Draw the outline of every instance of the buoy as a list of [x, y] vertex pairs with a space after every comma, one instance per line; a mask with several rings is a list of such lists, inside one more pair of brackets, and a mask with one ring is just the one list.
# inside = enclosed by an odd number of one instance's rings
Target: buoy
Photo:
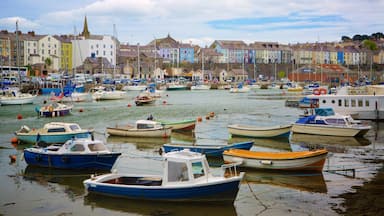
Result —
[[127, 107], [131, 107], [131, 104], [128, 104]]
[[11, 139], [11, 143], [17, 143], [18, 141], [17, 137], [12, 137]]
[[21, 120], [23, 118], [21, 114], [18, 114], [17, 117], [18, 120]]
[[210, 118], [208, 114], [206, 117], [206, 120], [209, 120]]
[[201, 122], [202, 121], [202, 117], [199, 116], [197, 119], [198, 122]]
[[83, 112], [83, 109], [81, 108], [80, 107], [79, 112]]
[[216, 116], [215, 115], [215, 113], [214, 112], [210, 112], [209, 116], [212, 117]]
[[164, 101], [163, 100], [163, 104], [166, 104], [168, 102]]
[[11, 163], [14, 163], [16, 160], [17, 159], [16, 155], [9, 155], [9, 156]]

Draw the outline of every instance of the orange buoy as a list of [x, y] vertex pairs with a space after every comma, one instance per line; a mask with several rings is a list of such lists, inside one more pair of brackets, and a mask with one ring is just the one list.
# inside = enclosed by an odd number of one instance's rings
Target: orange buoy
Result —
[[11, 139], [11, 143], [17, 143], [18, 141], [17, 137], [12, 137]]
[[79, 112], [83, 112], [83, 109], [81, 108], [80, 107]]
[[131, 107], [131, 104], [128, 104], [127, 107]]
[[18, 114], [17, 117], [18, 120], [20, 120], [24, 117], [20, 114]]
[[215, 115], [215, 113], [214, 112], [210, 112], [209, 116], [212, 117], [216, 116]]
[[163, 100], [163, 104], [166, 104], [168, 102], [164, 101]]
[[198, 122], [201, 122], [202, 121], [202, 117], [199, 116], [197, 119]]
[[9, 156], [11, 163], [14, 163], [16, 160], [17, 159], [16, 155], [9, 155]]
[[206, 120], [209, 120], [210, 118], [208, 114], [206, 117]]

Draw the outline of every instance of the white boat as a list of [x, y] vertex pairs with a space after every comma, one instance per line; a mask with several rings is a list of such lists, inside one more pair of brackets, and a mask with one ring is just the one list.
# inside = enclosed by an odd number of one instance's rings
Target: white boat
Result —
[[168, 91], [183, 90], [187, 90], [187, 88], [188, 88], [186, 84], [174, 83], [169, 83], [166, 88]]
[[152, 95], [148, 92], [143, 92], [141, 93], [135, 98], [135, 102], [136, 106], [140, 106], [144, 105], [153, 104], [156, 102], [156, 98], [151, 96]]
[[32, 104], [37, 96], [38, 95], [34, 95], [27, 93], [22, 93], [18, 91], [7, 91], [1, 96], [0, 97], [0, 105], [17, 105], [28, 104]]
[[350, 115], [343, 115], [335, 113], [331, 108], [323, 109], [319, 108], [315, 108], [315, 115], [306, 116], [302, 117], [292, 125], [292, 133], [299, 133], [320, 135], [337, 136], [348, 136], [346, 137], [362, 136], [366, 134], [372, 127], [369, 125], [364, 125], [359, 121], [354, 120]]
[[272, 137], [284, 136], [288, 136], [290, 132], [292, 126], [291, 124], [287, 125], [282, 125], [266, 126], [260, 127], [262, 126], [247, 125], [237, 124], [227, 125], [229, 133], [233, 136], [237, 136], [265, 138]]
[[208, 90], [212, 87], [210, 85], [202, 84], [199, 84], [191, 86], [191, 90]]
[[40, 107], [35, 107], [35, 111], [37, 112], [39, 116], [44, 117], [56, 117], [68, 115], [70, 114], [73, 107], [73, 105], [54, 102], [50, 104]]
[[168, 137], [171, 135], [172, 129], [173, 128], [164, 126], [159, 122], [148, 120], [140, 120], [136, 121], [135, 125], [117, 125], [114, 127], [107, 127], [107, 133], [111, 135], [117, 136], [138, 137]]
[[94, 100], [115, 100], [122, 99], [126, 97], [126, 92], [124, 91], [115, 90], [114, 88], [110, 87], [99, 86], [99, 87], [94, 88], [90, 89], [90, 92]]
[[245, 93], [250, 91], [250, 88], [246, 86], [234, 86], [236, 87], [231, 87], [229, 91], [231, 93]]
[[331, 108], [337, 113], [344, 115], [352, 115], [355, 119], [376, 120], [384, 120], [384, 95], [359, 95], [339, 94], [333, 95], [328, 94], [324, 95], [311, 95], [305, 96], [310, 99], [314, 99], [318, 100], [318, 108]]
[[145, 85], [127, 85], [123, 87], [122, 90], [125, 91], [143, 91], [148, 87]]
[[83, 92], [84, 93], [78, 92], [74, 92], [72, 93], [68, 96], [64, 96], [61, 100], [61, 101], [66, 102], [82, 102], [90, 100], [91, 97], [89, 93]]
[[214, 175], [208, 164], [206, 157], [199, 153], [184, 150], [166, 153], [163, 157], [163, 171], [162, 175], [133, 174], [125, 174], [113, 173], [96, 176], [92, 175], [90, 179], [88, 179], [83, 182], [87, 192], [111, 196], [121, 197], [131, 199], [165, 201], [192, 202], [224, 202], [233, 203], [235, 200], [240, 187], [240, 183], [244, 176], [244, 172], [237, 173], [236, 168], [236, 164], [224, 165], [221, 167], [227, 171], [220, 174]]

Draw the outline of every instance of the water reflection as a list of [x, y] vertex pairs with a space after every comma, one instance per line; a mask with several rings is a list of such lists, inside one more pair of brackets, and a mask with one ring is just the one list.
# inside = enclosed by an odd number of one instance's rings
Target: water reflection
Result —
[[326, 148], [328, 151], [341, 153], [345, 152], [348, 148], [360, 146], [366, 146], [371, 144], [371, 141], [363, 137], [346, 137], [328, 136], [314, 135], [304, 134], [292, 133], [290, 139], [291, 146], [293, 149], [295, 145], [310, 149]]
[[269, 184], [293, 189], [303, 191], [322, 193], [327, 193], [327, 188], [322, 172], [295, 172], [273, 171], [269, 171], [246, 169], [248, 170], [243, 170], [246, 172], [245, 176], [245, 180], [249, 182], [261, 184]]
[[132, 137], [127, 137], [113, 136], [109, 136], [107, 139], [107, 143], [112, 144], [123, 144], [128, 143], [135, 144], [137, 149], [141, 150], [152, 149], [159, 149], [163, 144], [171, 142], [169, 138], [152, 138]]
[[107, 209], [129, 213], [133, 214], [144, 215], [181, 215], [185, 216], [208, 215], [219, 215], [223, 216], [236, 215], [235, 209], [233, 205], [220, 205], [216, 204], [194, 203], [176, 203], [153, 201], [141, 201], [128, 199], [124, 199], [123, 203], [121, 198], [107, 197], [94, 194], [89, 194], [84, 197], [84, 206], [91, 206], [93, 210], [98, 208]]
[[262, 148], [267, 148], [263, 150], [269, 150], [274, 151], [272, 150], [287, 151], [291, 151], [291, 148], [288, 139], [284, 137], [270, 138], [254, 138], [236, 137], [231, 137], [233, 138], [229, 139], [228, 143], [233, 143], [249, 141], [251, 140], [254, 141], [254, 145], [251, 150], [262, 150]]

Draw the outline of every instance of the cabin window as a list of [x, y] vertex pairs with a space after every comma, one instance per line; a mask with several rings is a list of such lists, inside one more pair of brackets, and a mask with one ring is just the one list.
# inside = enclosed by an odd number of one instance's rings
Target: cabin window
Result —
[[137, 124], [137, 128], [140, 129], [149, 129], [154, 128], [154, 125], [150, 124]]
[[331, 103], [334, 104], [335, 104], [335, 100], [332, 100]]
[[344, 105], [345, 107], [349, 107], [349, 100], [345, 99], [344, 101]]
[[331, 119], [327, 119], [326, 121], [328, 124], [337, 125], [345, 125], [345, 120], [343, 119], [329, 118]]
[[325, 104], [326, 104], [326, 100], [323, 100], [322, 103]]
[[79, 126], [77, 125], [71, 125], [69, 126], [72, 131], [80, 130]]
[[363, 101], [364, 100], [360, 99], [358, 101], [358, 107], [362, 107], [363, 105]]
[[351, 107], [356, 107], [356, 100], [351, 100]]
[[369, 101], [370, 100], [365, 100], [365, 106], [368, 107], [370, 106]]
[[202, 176], [204, 176], [204, 171], [202, 162], [195, 162], [193, 163], [192, 164], [192, 170], [194, 178], [198, 178]]
[[66, 131], [65, 128], [50, 128], [52, 129], [48, 129], [48, 133], [53, 132], [65, 132]]
[[342, 106], [342, 100], [340, 98], [338, 101], [338, 106]]
[[90, 150], [91, 151], [102, 151], [106, 150], [106, 147], [101, 143], [91, 143], [93, 144], [89, 144], [88, 147]]
[[80, 152], [85, 150], [84, 146], [80, 144], [77, 144], [73, 145], [70, 149], [71, 151], [76, 152]]
[[168, 164], [168, 181], [171, 182], [183, 181], [187, 181], [189, 180], [187, 164], [183, 162], [175, 162], [169, 161]]

